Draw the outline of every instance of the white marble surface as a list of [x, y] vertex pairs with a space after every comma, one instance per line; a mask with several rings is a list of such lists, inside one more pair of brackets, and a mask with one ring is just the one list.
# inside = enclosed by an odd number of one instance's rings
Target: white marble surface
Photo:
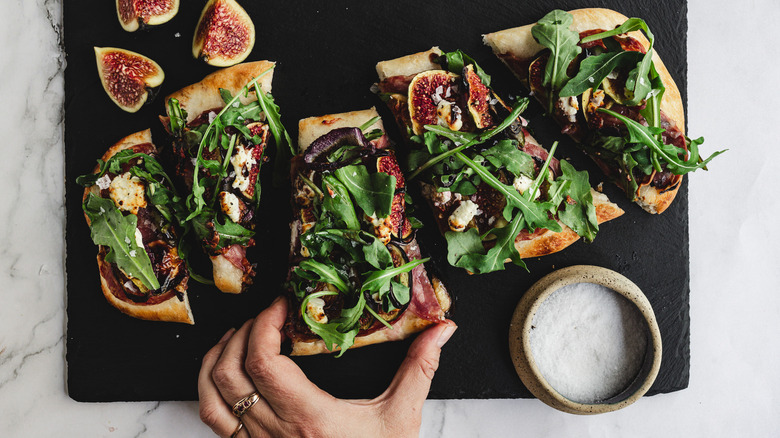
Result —
[[[706, 173], [698, 172], [690, 180], [691, 234], [691, 386], [682, 392], [646, 398], [625, 410], [594, 417], [579, 417], [560, 413], [534, 400], [431, 401], [424, 406], [423, 437], [533, 436], [537, 437], [586, 436], [602, 437], [679, 436], [779, 436], [780, 350], [780, 268], [778, 220], [780, 213], [776, 192], [780, 149], [776, 132], [780, 119], [775, 107], [780, 98], [776, 83], [780, 57], [780, 34], [775, 30], [780, 19], [780, 4], [773, 0], [730, 1], [691, 0], [689, 8], [689, 125], [692, 133], [706, 136], [707, 151], [723, 147], [732, 149]], [[0, 308], [0, 437], [135, 437], [212, 436], [199, 421], [195, 402], [80, 404], [66, 397], [64, 379], [64, 285], [63, 130], [62, 117], [64, 57], [61, 52], [61, 3], [57, 0], [1, 0], [6, 9], [0, 16], [0, 127], [3, 158], [0, 162], [0, 273], [2, 304]]]

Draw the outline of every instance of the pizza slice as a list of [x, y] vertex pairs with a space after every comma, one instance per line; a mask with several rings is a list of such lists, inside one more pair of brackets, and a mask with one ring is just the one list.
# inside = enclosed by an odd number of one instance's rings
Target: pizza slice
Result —
[[145, 320], [194, 323], [187, 296], [187, 289], [189, 277], [187, 266], [179, 251], [179, 224], [186, 215], [168, 177], [157, 160], [157, 151], [152, 142], [150, 129], [125, 137], [107, 150], [92, 173], [78, 178], [77, 182], [85, 188], [82, 206], [94, 243], [99, 245], [97, 260], [103, 294], [110, 304], [128, 315]]
[[654, 48], [654, 37], [644, 21], [638, 18], [628, 18], [617, 12], [606, 9], [581, 9], [568, 12], [554, 10], [537, 23], [484, 35], [484, 41], [543, 105], [551, 116], [561, 125], [562, 131], [578, 142], [582, 150], [593, 159], [608, 178], [625, 191], [627, 196], [649, 213], [661, 213], [668, 208], [675, 197], [685, 174], [702, 168], [721, 151], [715, 153], [705, 160], [700, 157], [698, 149], [704, 138], [693, 140], [685, 136], [685, 121], [681, 96], [676, 84]]
[[255, 265], [248, 260], [245, 250], [254, 245], [255, 223], [261, 190], [259, 175], [261, 166], [267, 159], [267, 148], [269, 134], [273, 136], [278, 151], [290, 144], [289, 137], [280, 122], [278, 109], [270, 93], [274, 62], [258, 61], [238, 65], [215, 72], [199, 82], [179, 90], [166, 98], [167, 116], [160, 119], [174, 138], [172, 150], [176, 164], [176, 173], [183, 181], [190, 193], [186, 200], [189, 213], [187, 220], [191, 222], [195, 233], [212, 262], [214, 282], [222, 292], [239, 293], [246, 289], [255, 275]]
[[292, 161], [291, 170], [294, 219], [291, 225], [291, 267], [288, 278], [289, 316], [284, 330], [292, 342], [292, 355], [307, 355], [336, 351], [341, 355], [346, 349], [405, 338], [433, 324], [443, 321], [450, 304], [449, 295], [440, 281], [426, 272], [412, 225], [406, 213], [406, 185], [393, 150], [376, 110], [372, 109], [303, 119], [299, 123], [299, 153]]
[[376, 67], [380, 82], [373, 89], [386, 102], [409, 141], [409, 179], [420, 178], [423, 195], [432, 208], [440, 229], [447, 239], [449, 263], [475, 273], [484, 273], [503, 269], [507, 260], [524, 267], [523, 258], [543, 256], [562, 250], [582, 237], [589, 242], [594, 239], [600, 224], [620, 216], [624, 212], [603, 194], [592, 189], [586, 171], [578, 171], [566, 161], [559, 161], [549, 152], [530, 135], [521, 114], [527, 104], [527, 99], [521, 99], [510, 106], [490, 88], [490, 77], [467, 55], [459, 51], [446, 53], [435, 47], [430, 50], [378, 63]]

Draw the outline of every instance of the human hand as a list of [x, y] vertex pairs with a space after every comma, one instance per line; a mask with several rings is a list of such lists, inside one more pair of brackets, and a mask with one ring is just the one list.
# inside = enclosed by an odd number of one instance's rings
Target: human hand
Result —
[[[457, 326], [449, 320], [436, 325], [419, 334], [410, 347], [406, 357], [390, 385], [384, 393], [372, 400], [339, 400], [317, 387], [289, 357], [279, 354], [284, 336], [281, 331], [287, 315], [287, 301], [280, 298], [255, 318], [246, 322], [238, 331], [230, 330], [204, 357], [198, 380], [201, 420], [221, 437], [358, 437], [407, 437], [419, 435], [422, 409], [434, 374], [438, 367], [441, 348], [449, 339]], [[238, 420], [230, 410], [236, 402], [255, 392], [259, 394], [259, 400]]]

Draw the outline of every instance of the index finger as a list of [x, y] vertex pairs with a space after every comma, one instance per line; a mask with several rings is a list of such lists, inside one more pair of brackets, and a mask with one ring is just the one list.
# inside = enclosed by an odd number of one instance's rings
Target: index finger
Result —
[[299, 367], [288, 357], [280, 354], [283, 337], [282, 330], [287, 316], [287, 300], [281, 297], [275, 301], [256, 318], [250, 334], [245, 368], [261, 394], [271, 405], [280, 417], [285, 418], [285, 412], [295, 411], [300, 412], [300, 407], [308, 405], [317, 405], [323, 401], [323, 397], [332, 400], [332, 396], [323, 391], [310, 381]]

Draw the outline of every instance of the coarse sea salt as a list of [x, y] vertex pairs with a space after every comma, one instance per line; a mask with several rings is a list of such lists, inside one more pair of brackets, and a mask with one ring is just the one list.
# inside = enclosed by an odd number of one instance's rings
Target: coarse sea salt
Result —
[[594, 403], [608, 399], [626, 389], [637, 376], [643, 364], [647, 343], [646, 325], [637, 307], [620, 294], [606, 287], [591, 283], [575, 283], [556, 290], [540, 305], [534, 316], [529, 340], [532, 354], [540, 372], [550, 385], [563, 396], [577, 403]]

